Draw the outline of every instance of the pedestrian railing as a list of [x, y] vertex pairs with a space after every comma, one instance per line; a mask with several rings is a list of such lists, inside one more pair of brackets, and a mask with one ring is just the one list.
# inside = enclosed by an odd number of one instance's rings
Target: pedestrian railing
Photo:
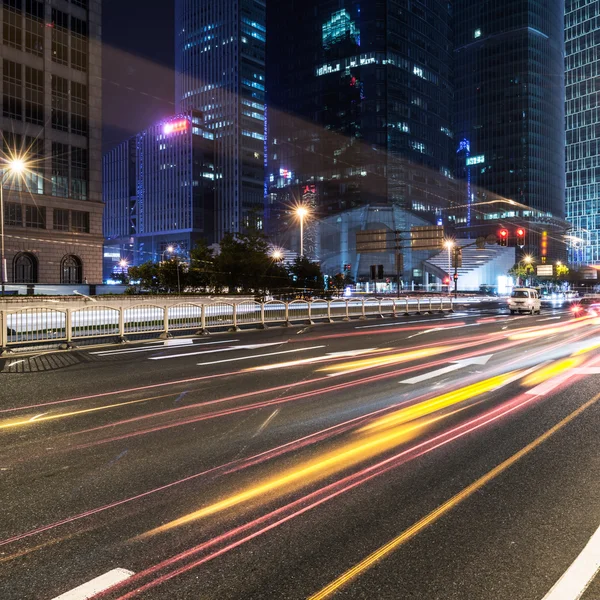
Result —
[[109, 306], [97, 305], [71, 308], [68, 304], [58, 307], [34, 307], [0, 310], [0, 348], [5, 349], [20, 345], [32, 345], [59, 342], [69, 344], [86, 339], [117, 337], [122, 340], [152, 334], [167, 337], [173, 332], [191, 331], [205, 334], [209, 329], [224, 328], [236, 329], [241, 326], [265, 327], [274, 324], [288, 325], [318, 321], [331, 322], [337, 320], [362, 319], [375, 316], [390, 316], [453, 311], [453, 299], [446, 297], [382, 299], [374, 298], [338, 300], [290, 301], [271, 301], [263, 303], [245, 300], [238, 303], [219, 302], [208, 304], [190, 302], [166, 305], [146, 303], [118, 308]]

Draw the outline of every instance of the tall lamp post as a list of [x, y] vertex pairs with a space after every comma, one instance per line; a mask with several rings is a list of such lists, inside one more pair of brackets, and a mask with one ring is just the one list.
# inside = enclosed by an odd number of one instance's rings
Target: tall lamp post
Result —
[[5, 288], [7, 280], [7, 269], [5, 253], [4, 217], [4, 206], [3, 191], [5, 180], [7, 175], [20, 175], [25, 171], [26, 167], [24, 160], [20, 159], [13, 159], [7, 163], [0, 180], [0, 249], [1, 295], [5, 296]]
[[304, 220], [308, 214], [308, 209], [303, 206], [299, 206], [296, 210], [296, 214], [300, 221], [300, 257], [304, 256], [304, 242], [303, 238], [304, 234]]
[[[180, 278], [179, 265], [179, 261], [178, 259], [176, 263], [177, 273], [177, 279], [178, 293], [181, 293]], [[163, 251], [162, 256], [162, 261], [164, 264], [164, 256], [167, 252], [172, 255], [173, 254], [175, 249], [173, 245], [170, 245]]]

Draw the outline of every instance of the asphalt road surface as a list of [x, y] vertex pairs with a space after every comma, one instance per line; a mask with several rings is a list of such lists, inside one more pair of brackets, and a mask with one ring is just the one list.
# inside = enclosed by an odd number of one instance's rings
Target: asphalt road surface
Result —
[[73, 352], [8, 356], [0, 360], [0, 599], [106, 598], [257, 600], [338, 598], [434, 600], [599, 600], [600, 496], [600, 318], [575, 318], [564, 309], [547, 309], [539, 316], [511, 316], [493, 307], [462, 312], [217, 334], [206, 337], [82, 349]]

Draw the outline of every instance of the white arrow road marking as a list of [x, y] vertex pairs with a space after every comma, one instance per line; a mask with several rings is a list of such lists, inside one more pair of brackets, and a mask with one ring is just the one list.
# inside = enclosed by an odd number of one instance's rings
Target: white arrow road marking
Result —
[[135, 572], [120, 568], [116, 568], [80, 586], [53, 599], [54, 600], [87, 600], [100, 593], [121, 582], [126, 580], [132, 576]]
[[197, 363], [198, 366], [214, 365], [217, 364], [240, 361], [256, 359], [266, 357], [274, 356], [318, 349], [326, 347], [323, 345], [317, 346], [297, 349], [277, 352], [255, 355], [220, 360], [200, 363]]
[[[301, 359], [296, 361], [291, 361], [255, 367], [251, 370], [268, 370], [296, 366], [318, 362], [335, 358], [352, 357], [377, 351], [377, 348], [367, 348], [365, 349], [354, 350], [341, 352], [329, 353], [324, 356], [313, 357], [305, 359]], [[382, 351], [386, 349], [378, 349]]]
[[589, 541], [583, 550], [563, 575], [546, 595], [544, 596], [543, 600], [577, 600], [581, 598], [586, 589], [600, 570], [600, 528], [598, 528]]
[[454, 363], [440, 369], [433, 371], [408, 379], [401, 381], [400, 383], [412, 385], [435, 378], [440, 376], [466, 367], [472, 365], [485, 365], [493, 355], [489, 354], [457, 361]]
[[172, 355], [153, 357], [149, 357], [149, 360], [162, 360], [207, 354], [241, 350], [251, 350], [274, 346], [279, 346], [288, 342], [273, 342], [275, 343], [255, 344], [251, 345], [233, 346], [211, 350], [183, 353]]

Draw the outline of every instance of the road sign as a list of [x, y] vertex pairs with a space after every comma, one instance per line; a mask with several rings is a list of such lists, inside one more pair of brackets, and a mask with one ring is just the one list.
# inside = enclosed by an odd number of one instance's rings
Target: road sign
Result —
[[537, 265], [536, 270], [537, 268], [537, 276], [544, 277], [552, 277], [554, 274], [553, 264], [548, 264], [550, 265]]
[[356, 231], [356, 249], [358, 253], [380, 253], [387, 252], [396, 248], [397, 243], [399, 243], [399, 239], [394, 231], [389, 229], [379, 229], [375, 230]]
[[425, 226], [419, 227], [413, 226], [410, 233], [411, 239], [411, 249], [416, 250], [434, 250], [443, 248], [444, 232], [443, 226]]

